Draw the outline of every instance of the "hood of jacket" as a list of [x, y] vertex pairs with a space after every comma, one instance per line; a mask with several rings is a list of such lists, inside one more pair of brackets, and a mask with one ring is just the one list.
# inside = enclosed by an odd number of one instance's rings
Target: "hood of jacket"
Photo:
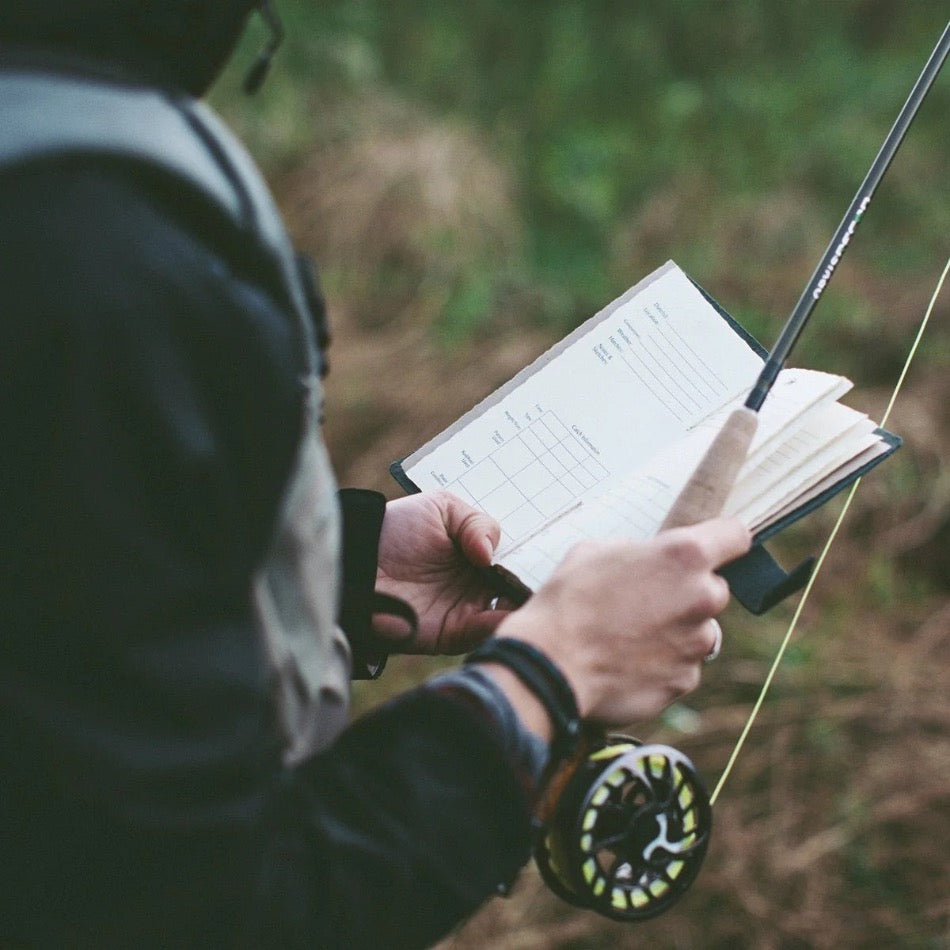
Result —
[[139, 81], [185, 91], [196, 96], [204, 94], [226, 63], [257, 0], [0, 0], [0, 43], [15, 54], [44, 56], [67, 62], [85, 63]]

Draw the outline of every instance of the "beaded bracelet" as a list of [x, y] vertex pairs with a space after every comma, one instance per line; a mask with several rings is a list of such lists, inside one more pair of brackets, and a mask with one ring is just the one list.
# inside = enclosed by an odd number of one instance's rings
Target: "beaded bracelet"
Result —
[[495, 662], [508, 667], [531, 691], [544, 706], [551, 720], [554, 732], [554, 739], [551, 745], [552, 758], [560, 758], [571, 754], [579, 741], [581, 730], [580, 716], [573, 690], [557, 666], [543, 653], [526, 642], [510, 638], [491, 638], [466, 657], [465, 663]]

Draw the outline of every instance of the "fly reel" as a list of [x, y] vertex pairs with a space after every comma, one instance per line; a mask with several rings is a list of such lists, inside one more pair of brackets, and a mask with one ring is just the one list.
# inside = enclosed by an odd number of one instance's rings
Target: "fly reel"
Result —
[[553, 777], [543, 804], [534, 850], [535, 860], [547, 885], [565, 901], [617, 920], [630, 922], [648, 919], [664, 912], [684, 894], [698, 874], [707, 849], [713, 817], [708, 793], [694, 765], [683, 753], [662, 744], [641, 744], [630, 737], [614, 735], [597, 740], [598, 744]]

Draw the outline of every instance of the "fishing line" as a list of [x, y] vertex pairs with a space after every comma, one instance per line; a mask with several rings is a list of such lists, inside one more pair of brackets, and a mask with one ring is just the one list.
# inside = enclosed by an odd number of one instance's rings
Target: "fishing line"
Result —
[[[804, 590], [752, 710], [726, 765], [710, 797], [710, 804], [714, 805], [738, 758], [755, 723], [796, 628], [801, 615], [830, 549], [834, 542], [861, 481], [860, 477], [853, 483], [831, 532], [819, 556], [814, 570]], [[881, 420], [881, 427], [885, 426], [901, 390], [911, 365], [915, 358], [939, 296], [950, 270], [949, 258], [935, 288], [924, 316]]]

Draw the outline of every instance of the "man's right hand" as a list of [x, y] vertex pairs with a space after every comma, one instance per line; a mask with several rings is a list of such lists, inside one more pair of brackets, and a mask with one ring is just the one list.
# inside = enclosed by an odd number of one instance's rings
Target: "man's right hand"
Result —
[[[726, 607], [730, 596], [727, 584], [714, 570], [747, 552], [752, 542], [748, 529], [736, 519], [714, 519], [697, 525], [665, 531], [645, 543], [621, 540], [583, 542], [572, 549], [547, 583], [521, 608], [508, 616], [499, 627], [496, 635], [522, 639], [545, 653], [559, 667], [574, 690], [582, 717], [607, 727], [625, 725], [654, 715], [699, 684], [702, 661], [716, 647], [717, 625], [714, 618]], [[492, 671], [527, 724], [540, 732], [537, 704], [510, 677], [496, 668]]]

